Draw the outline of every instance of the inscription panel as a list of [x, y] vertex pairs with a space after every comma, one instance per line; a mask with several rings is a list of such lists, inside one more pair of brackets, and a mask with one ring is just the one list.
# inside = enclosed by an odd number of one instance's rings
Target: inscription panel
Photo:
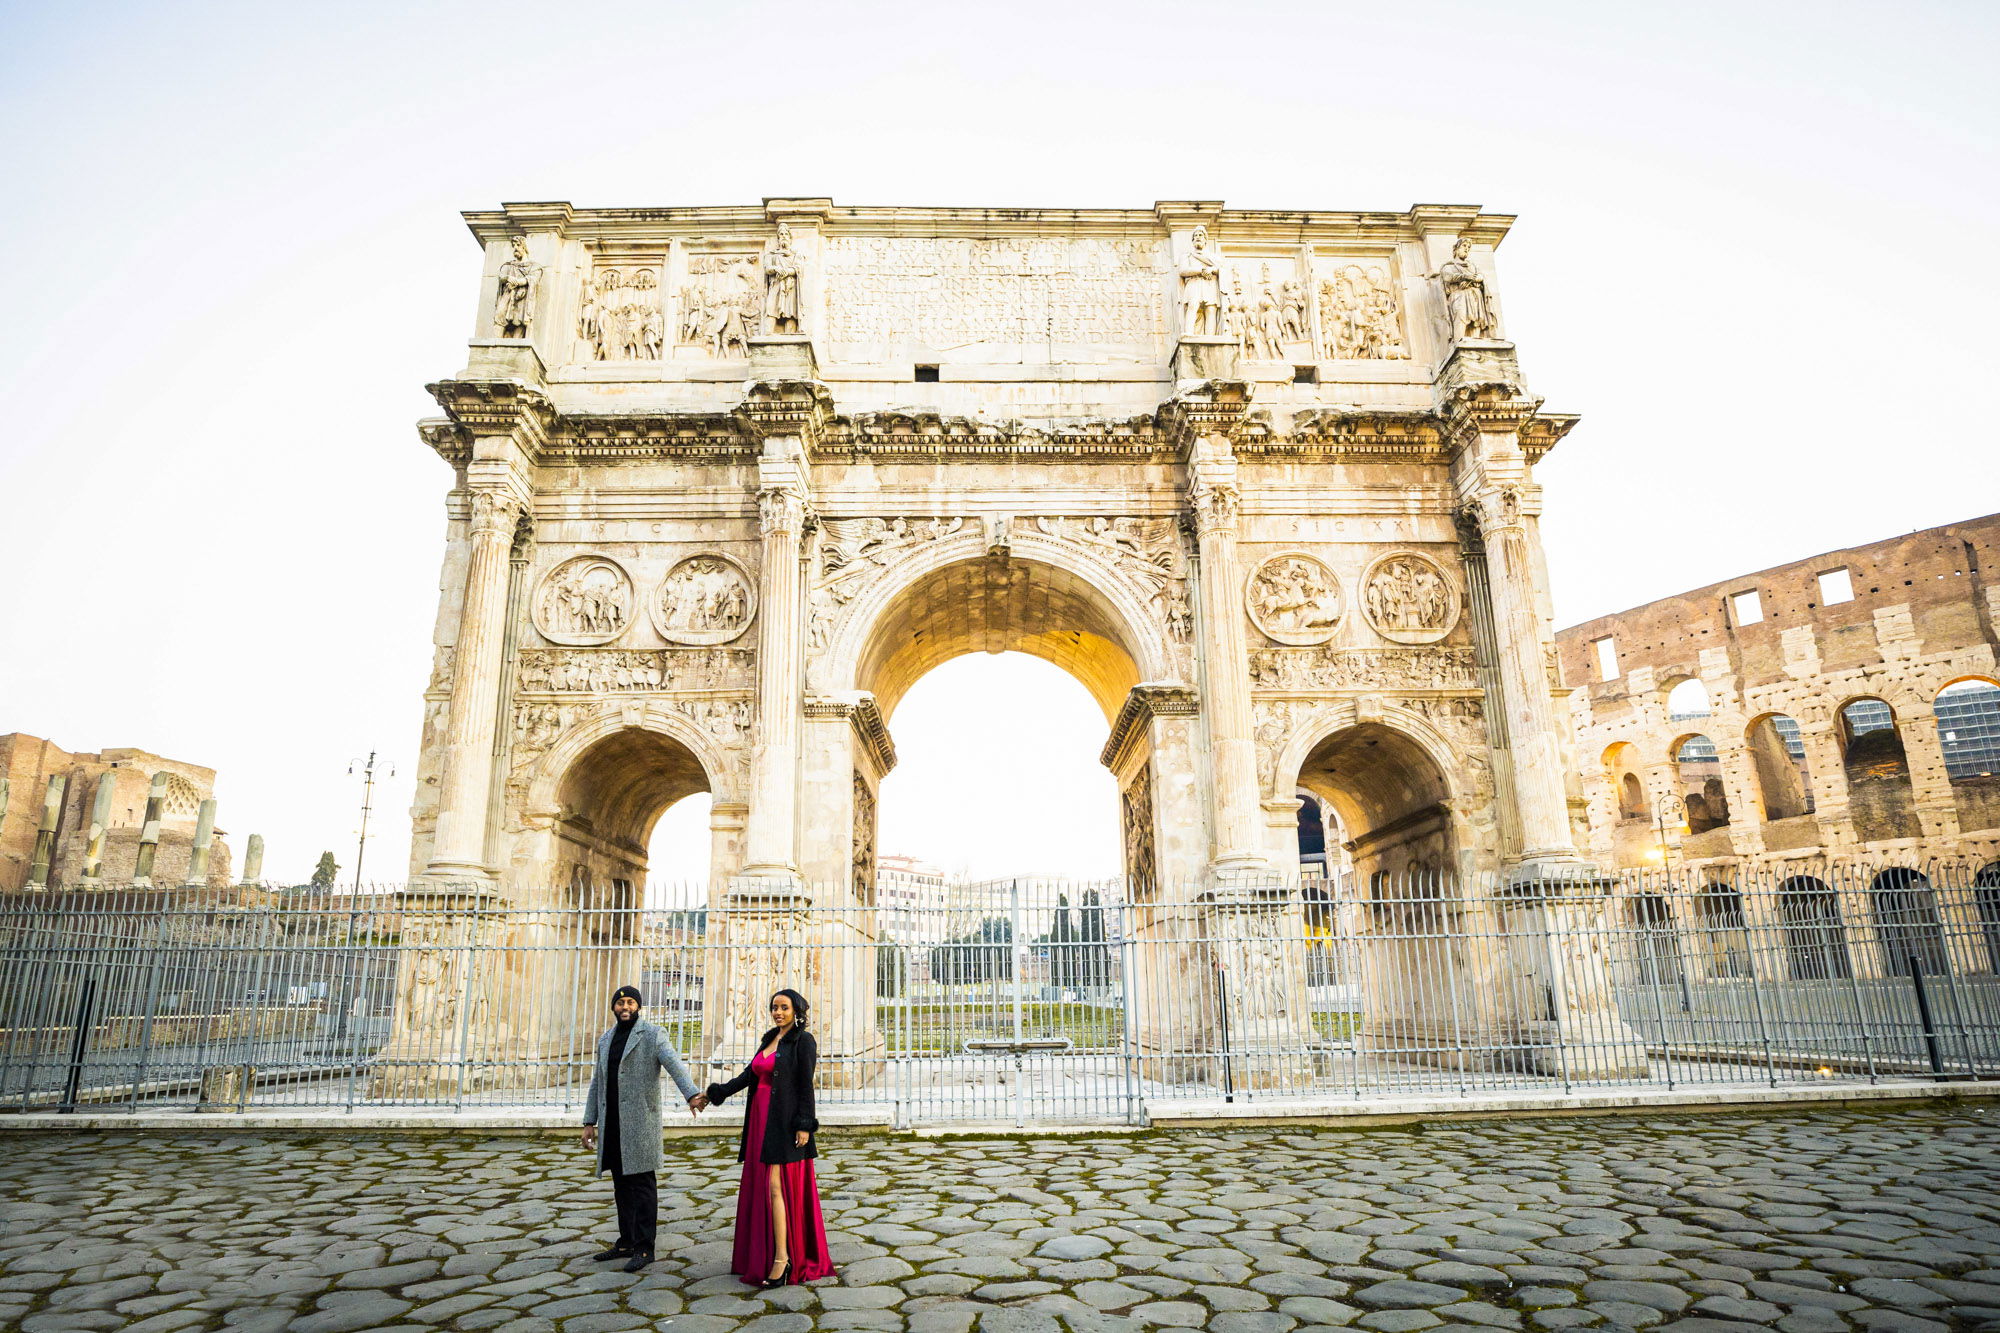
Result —
[[985, 347], [996, 353], [1018, 349], [1057, 359], [1149, 359], [1162, 353], [1167, 335], [1164, 242], [1108, 239], [861, 237], [830, 239], [825, 252], [828, 340], [846, 357], [854, 350], [891, 344], [918, 344], [947, 354]]

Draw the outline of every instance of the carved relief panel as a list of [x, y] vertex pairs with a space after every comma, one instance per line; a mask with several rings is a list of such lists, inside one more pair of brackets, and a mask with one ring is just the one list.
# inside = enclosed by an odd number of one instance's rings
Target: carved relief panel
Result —
[[853, 776], [852, 881], [857, 898], [865, 905], [873, 903], [876, 866], [876, 795], [860, 772]]
[[586, 277], [580, 300], [577, 333], [582, 345], [581, 359], [596, 361], [661, 360], [665, 349], [665, 293], [659, 277], [664, 268], [663, 256], [649, 259], [634, 258], [621, 265], [601, 264]]
[[1335, 360], [1406, 360], [1410, 357], [1394, 263], [1385, 257], [1320, 256], [1315, 263], [1321, 344], [1325, 358]]
[[1153, 799], [1150, 763], [1141, 763], [1121, 797], [1124, 856], [1128, 892], [1135, 901], [1151, 898], [1157, 886]]
[[521, 651], [515, 688], [522, 693], [595, 693], [748, 689], [754, 677], [754, 650], [720, 648], [634, 649], [530, 649]]
[[739, 637], [747, 629], [755, 615], [755, 583], [733, 558], [717, 553], [705, 553], [682, 560], [670, 570], [651, 601], [655, 628], [668, 642], [699, 645], [725, 644]]
[[1312, 340], [1310, 292], [1296, 256], [1233, 259], [1227, 270], [1226, 325], [1238, 339], [1245, 358], [1270, 361], [1311, 361], [1316, 359]]
[[1300, 550], [1271, 556], [1250, 572], [1245, 598], [1246, 611], [1253, 624], [1270, 640], [1282, 644], [1303, 645], [1322, 643], [1331, 638], [1341, 619], [1343, 608], [1340, 584], [1330, 569], [1316, 557]]
[[1428, 644], [1443, 639], [1456, 626], [1460, 609], [1459, 594], [1450, 576], [1431, 558], [1415, 551], [1399, 551], [1379, 556], [1363, 575], [1363, 606], [1369, 624], [1385, 639], [1400, 644]]
[[1253, 687], [1260, 690], [1289, 691], [1415, 689], [1468, 690], [1478, 688], [1474, 656], [1471, 649], [1424, 647], [1404, 649], [1340, 649], [1324, 646], [1313, 648], [1254, 649], [1249, 655]]
[[742, 252], [726, 253], [707, 250], [691, 245], [679, 294], [679, 326], [676, 332], [676, 352], [729, 360], [748, 356], [747, 339], [757, 332], [764, 313], [766, 279], [760, 254]]
[[580, 555], [564, 561], [543, 578], [532, 603], [532, 616], [536, 629], [551, 642], [568, 645], [597, 645], [610, 642], [624, 632], [633, 617], [633, 581], [620, 564], [602, 555]]

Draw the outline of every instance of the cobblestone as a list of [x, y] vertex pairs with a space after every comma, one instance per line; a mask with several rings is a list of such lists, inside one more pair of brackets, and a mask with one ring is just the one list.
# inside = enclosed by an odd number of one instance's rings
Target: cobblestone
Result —
[[735, 1165], [728, 1141], [679, 1139], [666, 1145], [659, 1262], [635, 1276], [589, 1260], [611, 1232], [610, 1192], [570, 1141], [356, 1136], [10, 1135], [0, 1156], [0, 1325], [30, 1333], [353, 1333], [387, 1327], [514, 1333], [615, 1333], [667, 1325], [672, 1333], [1158, 1333], [1183, 1328], [1235, 1333], [1606, 1328], [1688, 1333], [1775, 1327], [1783, 1333], [1956, 1333], [2000, 1327], [2000, 1110], [1973, 1104], [1915, 1109], [1467, 1124], [1359, 1133], [1290, 1128], [1193, 1131], [1091, 1140], [833, 1138], [818, 1165], [839, 1279], [767, 1293], [745, 1288], [728, 1272]]

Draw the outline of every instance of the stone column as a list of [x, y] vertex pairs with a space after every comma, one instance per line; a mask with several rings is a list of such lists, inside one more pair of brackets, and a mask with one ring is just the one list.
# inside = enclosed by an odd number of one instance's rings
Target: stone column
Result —
[[503, 665], [509, 562], [516, 524], [524, 506], [509, 490], [482, 487], [471, 494], [466, 583], [454, 656], [454, 676], [443, 750], [439, 808], [432, 855], [424, 875], [433, 880], [492, 881], [493, 871], [485, 862], [486, 824], [493, 768], [492, 757]]
[[59, 774], [48, 779], [42, 816], [36, 833], [27, 885], [31, 890], [48, 888], [54, 854], [55, 835], [67, 792], [67, 778]]
[[1226, 436], [1207, 433], [1196, 440], [1189, 464], [1189, 498], [1198, 546], [1198, 591], [1203, 714], [1212, 769], [1212, 874], [1224, 877], [1268, 870], [1257, 774], [1241, 572], [1236, 547], [1237, 519], [1240, 497], [1235, 460]]
[[189, 887], [204, 887], [207, 882], [213, 839], [216, 802], [213, 798], [201, 801], [198, 811], [197, 825], [191, 847], [189, 864], [185, 884]]
[[1551, 640], [1546, 633], [1535, 593], [1531, 542], [1522, 515], [1519, 487], [1494, 486], [1472, 502], [1487, 554], [1488, 585], [1500, 680], [1511, 752], [1515, 803], [1520, 817], [1523, 862], [1578, 860], [1569, 822], [1564, 774], [1568, 770], [1547, 673]]
[[132, 883], [136, 886], [151, 887], [151, 879], [160, 838], [163, 806], [168, 786], [168, 774], [163, 771], [153, 774], [138, 843]]
[[758, 641], [757, 730], [752, 752], [745, 877], [794, 879], [797, 875], [797, 807], [803, 698], [800, 565], [806, 502], [802, 488], [779, 476], [771, 478], [759, 491], [759, 519], [762, 538], [759, 601], [762, 624]]
[[265, 846], [262, 834], [250, 834], [246, 844], [245, 857], [240, 886], [254, 886], [261, 878]]
[[102, 884], [103, 860], [107, 831], [115, 794], [117, 769], [102, 774], [96, 785], [88, 833], [82, 875], [83, 884], [91, 885]]

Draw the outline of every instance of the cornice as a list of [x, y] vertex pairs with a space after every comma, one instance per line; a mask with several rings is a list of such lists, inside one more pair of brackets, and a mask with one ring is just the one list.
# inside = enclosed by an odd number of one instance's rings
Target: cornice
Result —
[[426, 387], [452, 421], [465, 428], [471, 436], [515, 435], [533, 452], [539, 452], [554, 429], [557, 414], [549, 398], [540, 391], [511, 380], [443, 380]]
[[1141, 683], [1130, 690], [1116, 718], [1100, 755], [1101, 764], [1114, 771], [1121, 767], [1132, 749], [1143, 737], [1146, 724], [1156, 717], [1187, 717], [1199, 714], [1198, 692], [1190, 686], [1160, 683]]
[[1233, 440], [1249, 409], [1252, 391], [1248, 383], [1235, 380], [1206, 380], [1174, 395], [1161, 404], [1155, 415], [1159, 427], [1175, 444], [1184, 456], [1202, 439], [1219, 436]]
[[416, 424], [421, 439], [455, 469], [463, 467], [470, 461], [472, 450], [472, 437], [467, 428], [448, 418], [427, 418]]
[[1437, 417], [1428, 412], [1330, 407], [1304, 409], [1294, 414], [1286, 431], [1275, 430], [1267, 412], [1251, 413], [1236, 434], [1235, 451], [1239, 458], [1294, 458], [1324, 460], [1404, 462], [1448, 462], [1450, 450], [1448, 435]]
[[1581, 418], [1575, 414], [1551, 414], [1537, 412], [1535, 416], [1523, 423], [1519, 437], [1521, 446], [1530, 464], [1538, 463], [1547, 453], [1572, 430]]
[[744, 400], [736, 410], [736, 415], [748, 432], [760, 441], [774, 437], [796, 438], [804, 443], [809, 452], [816, 449], [834, 415], [832, 394], [825, 384], [815, 380], [773, 380], [753, 382], [746, 387]]
[[995, 237], [1051, 234], [1163, 239], [1171, 232], [1204, 222], [1222, 244], [1348, 244], [1378, 246], [1418, 240], [1438, 232], [1469, 236], [1478, 246], [1498, 246], [1515, 220], [1512, 215], [1484, 213], [1478, 206], [1419, 205], [1400, 211], [1297, 210], [1229, 208], [1221, 200], [1159, 201], [1149, 208], [1070, 208], [839, 206], [828, 198], [772, 198], [750, 205], [578, 208], [566, 202], [509, 203], [496, 210], [469, 210], [462, 215], [470, 231], [484, 244], [527, 232], [553, 232], [573, 238], [662, 242], [677, 238], [723, 239], [765, 237], [777, 218], [813, 220], [829, 235], [862, 234], [949, 237]]
[[803, 704], [806, 719], [846, 720], [876, 766], [877, 776], [887, 775], [897, 764], [897, 754], [874, 696], [864, 691], [836, 696], [808, 696]]
[[696, 414], [594, 415], [563, 416], [558, 420], [556, 432], [542, 451], [541, 461], [548, 464], [579, 465], [676, 460], [689, 461], [749, 461], [756, 457], [760, 439], [734, 414]]
[[1533, 419], [1542, 400], [1525, 396], [1517, 385], [1503, 380], [1460, 385], [1445, 396], [1439, 414], [1455, 448], [1463, 448], [1480, 434], [1518, 434], [1526, 423]]

